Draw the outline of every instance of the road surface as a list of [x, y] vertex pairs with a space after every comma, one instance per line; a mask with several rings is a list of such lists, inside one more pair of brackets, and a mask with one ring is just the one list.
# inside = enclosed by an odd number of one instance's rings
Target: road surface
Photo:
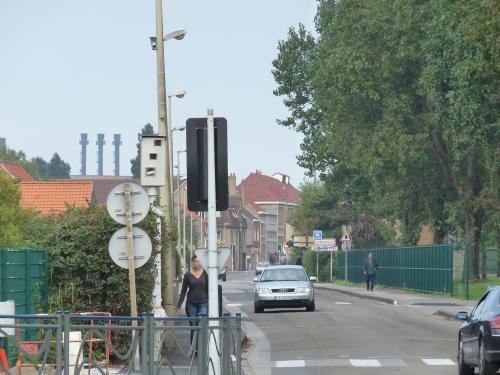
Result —
[[372, 375], [385, 374], [438, 375], [457, 374], [456, 360], [458, 323], [425, 314], [416, 307], [395, 306], [367, 299], [358, 299], [328, 290], [316, 290], [316, 312], [307, 312], [299, 310], [267, 310], [262, 314], [253, 314], [253, 273], [235, 272], [228, 274], [228, 281], [223, 284], [225, 305], [233, 312], [241, 311], [250, 321], [245, 323], [245, 329], [251, 339], [251, 345], [247, 353], [247, 373], [261, 375], [293, 375], [368, 374]]

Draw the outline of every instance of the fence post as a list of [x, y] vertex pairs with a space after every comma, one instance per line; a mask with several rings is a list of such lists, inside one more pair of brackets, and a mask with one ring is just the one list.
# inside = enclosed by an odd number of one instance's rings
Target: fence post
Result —
[[63, 323], [62, 314], [59, 310], [57, 313], [56, 311], [57, 320], [56, 341], [56, 374], [59, 375], [62, 373], [62, 349], [63, 331], [63, 326], [62, 328]]
[[242, 343], [241, 336], [241, 314], [239, 313], [237, 314], [236, 315], [236, 341], [237, 339], [236, 346], [236, 375], [241, 375], [241, 341]]
[[208, 319], [206, 314], [200, 316], [200, 319], [197, 326], [198, 332], [198, 341], [197, 345], [198, 349], [198, 370], [197, 375], [206, 375], [208, 367], [207, 354], [207, 346], [209, 334], [207, 332], [209, 328], [208, 325]]
[[223, 365], [222, 374], [230, 374], [231, 364], [230, 342], [231, 336], [231, 332], [230, 313], [224, 313], [223, 315], [224, 321], [223, 336], [222, 357], [222, 367]]
[[142, 359], [143, 373], [149, 375], [153, 375], [154, 359], [154, 329], [153, 314], [149, 313], [143, 315], [143, 329], [141, 337], [142, 339], [142, 355]]
[[70, 341], [69, 337], [70, 331], [70, 315], [68, 311], [64, 311], [64, 345], [63, 351], [64, 355], [64, 375], [69, 375], [69, 345]]

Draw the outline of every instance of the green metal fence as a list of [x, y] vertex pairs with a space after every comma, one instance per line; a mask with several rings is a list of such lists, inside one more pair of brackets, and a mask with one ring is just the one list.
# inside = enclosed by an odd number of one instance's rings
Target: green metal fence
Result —
[[378, 264], [377, 283], [384, 286], [411, 290], [422, 292], [437, 292], [451, 295], [453, 291], [453, 245], [439, 245], [435, 246], [426, 246], [383, 248], [360, 250], [353, 250], [338, 254], [338, 278], [357, 283], [366, 282], [363, 273], [363, 268], [369, 253], [372, 252]]

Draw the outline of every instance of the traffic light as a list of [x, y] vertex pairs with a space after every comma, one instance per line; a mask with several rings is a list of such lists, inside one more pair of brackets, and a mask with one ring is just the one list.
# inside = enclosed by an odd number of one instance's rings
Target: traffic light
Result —
[[[197, 212], [208, 210], [208, 159], [207, 118], [189, 118], [186, 123], [186, 141], [187, 163], [187, 188], [188, 206], [189, 210]], [[224, 118], [214, 117], [215, 139], [215, 163], [216, 185], [216, 211], [222, 211], [227, 210], [228, 206], [228, 168], [227, 145], [227, 120]]]

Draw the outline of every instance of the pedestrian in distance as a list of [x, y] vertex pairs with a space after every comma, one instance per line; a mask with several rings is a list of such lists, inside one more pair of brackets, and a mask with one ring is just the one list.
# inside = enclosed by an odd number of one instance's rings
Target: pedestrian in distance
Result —
[[[185, 273], [183, 280], [181, 292], [177, 305], [176, 311], [179, 312], [187, 293], [187, 295], [185, 310], [188, 318], [196, 318], [202, 315], [208, 315], [208, 274], [202, 267], [201, 261], [197, 256], [193, 256], [191, 260], [191, 270]], [[197, 321], [191, 319], [188, 323], [192, 326], [197, 326]], [[191, 329], [191, 344], [193, 340], [194, 331]]]
[[374, 258], [373, 253], [370, 252], [364, 266], [364, 271], [363, 271], [366, 279], [367, 291], [373, 291], [376, 279], [376, 276], [378, 268], [378, 264]]

